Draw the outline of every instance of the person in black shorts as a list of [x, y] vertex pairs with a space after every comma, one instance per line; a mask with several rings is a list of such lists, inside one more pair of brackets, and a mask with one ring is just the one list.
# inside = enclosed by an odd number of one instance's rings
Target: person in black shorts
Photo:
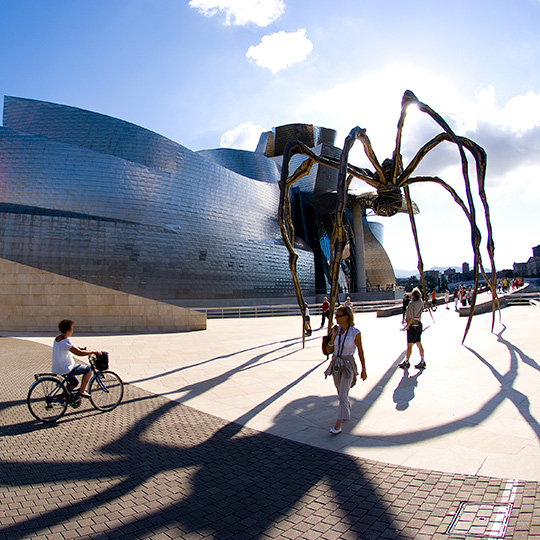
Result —
[[406, 324], [406, 311], [408, 306], [410, 302], [410, 296], [407, 294], [405, 294], [403, 299], [402, 306], [402, 312], [403, 310], [402, 319], [402, 324]]
[[407, 307], [406, 314], [407, 346], [406, 359], [398, 366], [403, 369], [408, 369], [410, 366], [410, 358], [412, 351], [413, 345], [416, 344], [420, 352], [421, 360], [415, 367], [417, 369], [425, 369], [424, 350], [421, 342], [422, 326], [421, 317], [425, 306], [420, 293], [419, 289], [415, 288], [412, 292], [412, 299]]

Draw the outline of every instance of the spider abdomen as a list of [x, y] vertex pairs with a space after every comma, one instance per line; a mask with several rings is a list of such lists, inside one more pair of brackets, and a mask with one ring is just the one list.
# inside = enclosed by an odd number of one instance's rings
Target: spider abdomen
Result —
[[398, 213], [402, 207], [403, 201], [402, 202], [403, 196], [401, 190], [397, 185], [386, 185], [377, 189], [378, 194], [373, 203], [373, 210], [377, 215], [385, 217], [391, 217]]

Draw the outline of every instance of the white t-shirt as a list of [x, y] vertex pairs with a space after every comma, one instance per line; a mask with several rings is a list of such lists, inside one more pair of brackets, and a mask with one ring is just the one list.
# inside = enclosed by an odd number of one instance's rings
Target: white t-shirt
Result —
[[67, 338], [60, 341], [54, 340], [52, 355], [52, 372], [58, 375], [64, 375], [68, 373], [73, 369], [75, 362], [70, 350], [75, 345]]
[[357, 349], [356, 345], [355, 340], [356, 335], [360, 334], [360, 330], [354, 326], [347, 329], [344, 334], [341, 334], [341, 327], [339, 327], [339, 330], [334, 342], [334, 354], [344, 356], [350, 356], [354, 355]]

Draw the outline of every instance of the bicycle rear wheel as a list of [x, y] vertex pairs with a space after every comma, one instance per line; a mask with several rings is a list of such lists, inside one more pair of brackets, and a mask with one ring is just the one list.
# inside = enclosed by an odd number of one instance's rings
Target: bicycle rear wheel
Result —
[[102, 371], [96, 373], [92, 378], [89, 385], [90, 401], [95, 408], [102, 411], [110, 411], [117, 407], [123, 398], [123, 383], [119, 376], [113, 372], [109, 371]]
[[67, 406], [67, 402], [65, 390], [61, 381], [53, 377], [42, 377], [33, 383], [30, 388], [27, 397], [27, 405], [32, 415], [38, 420], [44, 422], [53, 422], [58, 419], [65, 413]]

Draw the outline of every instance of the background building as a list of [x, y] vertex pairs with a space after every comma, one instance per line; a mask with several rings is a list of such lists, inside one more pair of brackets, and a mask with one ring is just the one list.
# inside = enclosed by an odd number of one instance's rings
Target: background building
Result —
[[514, 277], [540, 277], [540, 246], [532, 247], [533, 256], [529, 258], [527, 262], [521, 263], [514, 263], [513, 267], [514, 269]]
[[[27, 99], [6, 97], [4, 101], [4, 124], [0, 131], [0, 258], [108, 288], [179, 305], [210, 305], [214, 302], [278, 301], [295, 296], [277, 216], [282, 155], [286, 141], [299, 138], [319, 155], [340, 156], [340, 149], [334, 146], [335, 131], [304, 124], [279, 127], [262, 135], [256, 152], [227, 149], [194, 152], [156, 133], [120, 120], [81, 109]], [[307, 299], [328, 292], [329, 238], [332, 226], [332, 194], [336, 187], [337, 171], [323, 166], [315, 166], [309, 175], [294, 186], [292, 193], [294, 222], [297, 233], [298, 275]], [[377, 290], [396, 283], [392, 266], [381, 244], [382, 226], [368, 224], [364, 207], [352, 197], [346, 220], [350, 243], [344, 259], [341, 281], [343, 291], [364, 293], [370, 288]], [[297, 156], [291, 166], [292, 171], [304, 158]]]

